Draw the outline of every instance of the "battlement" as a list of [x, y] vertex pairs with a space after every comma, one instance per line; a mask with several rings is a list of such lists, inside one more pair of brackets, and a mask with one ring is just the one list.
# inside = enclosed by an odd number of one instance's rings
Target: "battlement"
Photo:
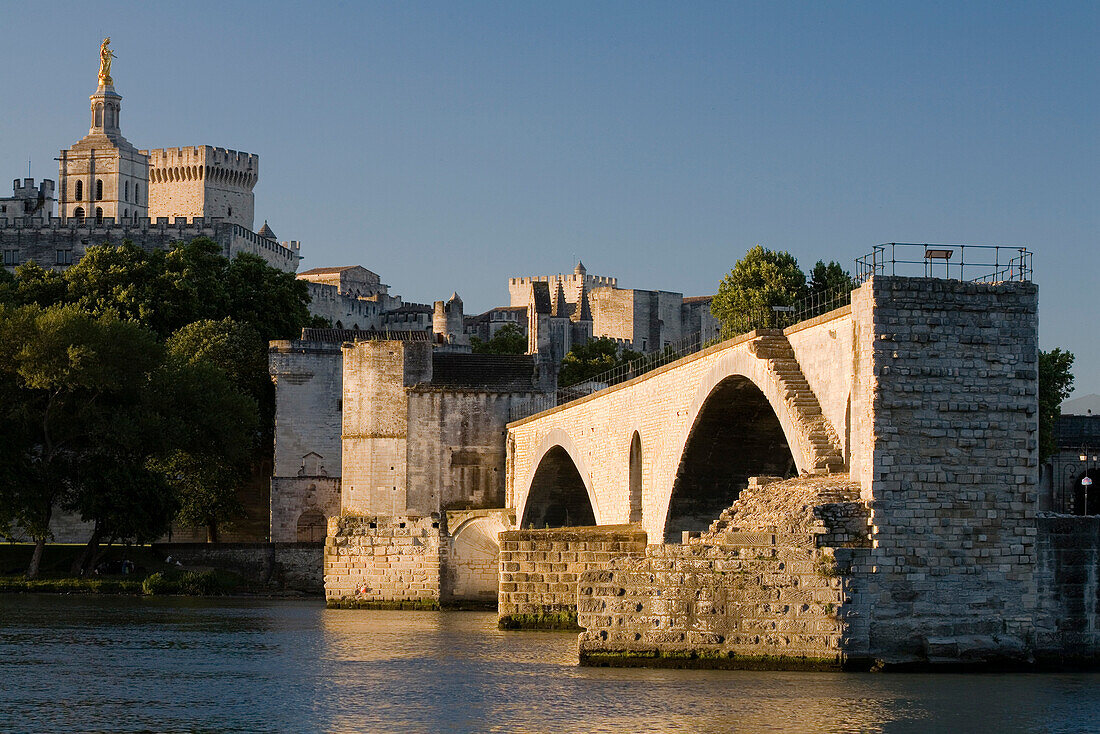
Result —
[[13, 198], [20, 199], [49, 199], [53, 198], [55, 189], [55, 182], [50, 179], [45, 179], [36, 187], [34, 178], [29, 178], [19, 179], [17, 178], [13, 180]]
[[140, 152], [148, 157], [150, 183], [155, 184], [178, 182], [204, 181], [250, 190], [258, 180], [259, 155], [210, 146], [192, 146], [187, 147], [146, 150]]
[[115, 217], [106, 217], [99, 219], [88, 217], [83, 219], [51, 217], [47, 220], [40, 217], [0, 217], [0, 229], [13, 230], [78, 230], [90, 232], [127, 231], [166, 230], [171, 229], [183, 232], [193, 237], [204, 235], [212, 236], [218, 225], [223, 223], [223, 219], [218, 217], [196, 217], [190, 220], [185, 217], [158, 217], [154, 220], [148, 217], [128, 218], [116, 223]]
[[583, 281], [587, 287], [617, 287], [617, 278], [608, 276], [598, 276], [583, 274], [571, 273], [549, 276], [509, 277], [509, 286], [525, 286], [535, 282], [557, 283], [559, 281], [566, 283], [574, 282], [579, 283]]

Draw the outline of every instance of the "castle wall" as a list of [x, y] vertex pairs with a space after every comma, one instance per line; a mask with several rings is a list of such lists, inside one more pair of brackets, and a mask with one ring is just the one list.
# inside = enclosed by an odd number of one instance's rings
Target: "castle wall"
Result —
[[225, 256], [231, 258], [242, 252], [258, 255], [271, 265], [281, 270], [294, 272], [300, 259], [297, 248], [292, 249], [262, 238], [238, 225], [216, 220], [197, 219], [188, 221], [181, 217], [172, 220], [162, 217], [155, 221], [145, 218], [118, 221], [106, 216], [102, 221], [53, 218], [46, 220], [0, 217], [0, 247], [4, 252], [4, 264], [10, 268], [31, 260], [44, 267], [62, 269], [79, 261], [89, 246], [108, 244], [118, 246], [125, 240], [130, 240], [147, 250], [168, 249], [176, 242], [187, 242], [198, 237], [208, 237], [219, 243]]
[[271, 480], [269, 539], [273, 542], [318, 542], [323, 540], [324, 528], [316, 527], [312, 521], [304, 527], [299, 527], [304, 515], [313, 521], [319, 516], [325, 519], [340, 514], [341, 497], [340, 492], [340, 477], [302, 475], [281, 477], [273, 476]]
[[499, 508], [505, 505], [505, 444], [503, 437], [513, 402], [530, 399], [532, 393], [507, 393], [470, 390], [447, 390], [426, 387], [411, 389], [408, 399], [408, 500], [410, 511], [423, 513], [462, 508]]
[[337, 328], [343, 328], [361, 330], [382, 329], [382, 307], [378, 302], [344, 295], [339, 292], [337, 286], [326, 284], [306, 281], [310, 299], [309, 314], [328, 319], [333, 325], [340, 324]]
[[277, 341], [271, 343], [269, 354], [269, 369], [276, 391], [274, 475], [278, 477], [295, 477], [304, 469], [307, 455], [316, 454], [325, 475], [338, 477], [341, 473], [342, 359], [341, 345], [299, 341]]
[[408, 512], [406, 457], [408, 437], [408, 400], [405, 388], [431, 379], [431, 345], [426, 342], [368, 341], [346, 346], [343, 352], [343, 382], [342, 467], [343, 487], [342, 510], [347, 513], [364, 515], [379, 514], [397, 515]]

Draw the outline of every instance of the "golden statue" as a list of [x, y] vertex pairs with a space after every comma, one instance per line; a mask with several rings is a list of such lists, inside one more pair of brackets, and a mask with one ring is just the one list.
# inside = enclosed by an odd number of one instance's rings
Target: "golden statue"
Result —
[[109, 86], [113, 85], [113, 80], [110, 73], [111, 72], [112, 60], [115, 56], [109, 47], [110, 41], [110, 37], [106, 37], [101, 44], [100, 56], [99, 83], [102, 86]]

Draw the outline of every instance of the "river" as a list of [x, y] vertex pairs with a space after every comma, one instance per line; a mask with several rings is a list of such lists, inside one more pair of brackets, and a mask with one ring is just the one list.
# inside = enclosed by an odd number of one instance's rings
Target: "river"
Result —
[[492, 613], [327, 610], [317, 601], [22, 595], [1, 595], [0, 600], [0, 731], [311, 732], [692, 732], [932, 732], [936, 731], [1069, 732], [1100, 731], [1100, 674], [856, 674], [580, 668], [575, 663], [575, 634], [497, 631]]

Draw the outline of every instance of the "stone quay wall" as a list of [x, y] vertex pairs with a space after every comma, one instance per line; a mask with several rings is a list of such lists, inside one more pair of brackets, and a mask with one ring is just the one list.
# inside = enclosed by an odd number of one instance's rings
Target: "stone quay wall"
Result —
[[620, 525], [546, 529], [514, 530], [500, 533], [500, 586], [498, 600], [498, 611], [501, 627], [527, 627], [556, 626], [576, 614], [578, 582], [583, 572], [605, 567], [615, 558], [642, 556], [646, 549], [647, 535], [638, 525]]
[[321, 543], [155, 543], [152, 548], [159, 554], [180, 561], [185, 567], [206, 566], [235, 572], [250, 581], [273, 589], [298, 591], [319, 595], [323, 592], [322, 561], [323, 548]]
[[326, 599], [330, 606], [393, 606], [436, 607], [450, 599], [442, 581], [448, 548], [441, 522], [431, 516], [421, 517], [415, 516], [345, 515], [329, 518], [328, 532], [324, 547], [324, 585]]
[[1100, 516], [1079, 516], [1044, 514], [1037, 518], [1036, 556], [1037, 560], [1035, 574], [1040, 604], [1040, 615], [1036, 624], [1035, 653], [1040, 659], [1059, 664], [1079, 662], [1095, 664], [1100, 655]]

